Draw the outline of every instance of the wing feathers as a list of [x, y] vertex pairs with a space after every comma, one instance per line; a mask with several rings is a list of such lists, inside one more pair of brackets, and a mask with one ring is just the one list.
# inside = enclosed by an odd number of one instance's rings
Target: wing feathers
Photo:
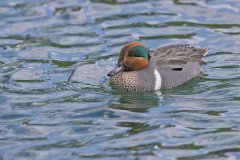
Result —
[[204, 62], [202, 59], [207, 53], [210, 50], [207, 48], [198, 48], [192, 47], [187, 44], [188, 45], [171, 45], [163, 47], [160, 48], [152, 52], [151, 55], [152, 56], [155, 58], [156, 62], [157, 65], [162, 68], [168, 68], [171, 66], [176, 66], [180, 67], [184, 65], [188, 62], [199, 62], [201, 65], [205, 63]]

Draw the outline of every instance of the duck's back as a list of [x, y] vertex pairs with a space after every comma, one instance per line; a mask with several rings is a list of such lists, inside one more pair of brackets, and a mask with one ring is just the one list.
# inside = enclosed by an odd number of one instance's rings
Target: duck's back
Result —
[[203, 63], [204, 63], [202, 59], [207, 52], [208, 52], [208, 48], [202, 48], [198, 49], [193, 47], [189, 47], [189, 45], [172, 45], [168, 46], [162, 47], [151, 53], [151, 55], [154, 59], [156, 67], [159, 72], [161, 76], [161, 89], [167, 88], [171, 88], [179, 85], [199, 75], [200, 73], [200, 68]]

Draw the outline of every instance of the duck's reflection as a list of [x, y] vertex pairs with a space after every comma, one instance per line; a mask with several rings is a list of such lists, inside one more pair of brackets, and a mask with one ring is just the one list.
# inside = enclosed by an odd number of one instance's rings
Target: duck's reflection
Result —
[[116, 90], [114, 94], [116, 94], [120, 96], [120, 97], [117, 102], [116, 100], [113, 104], [112, 102], [109, 107], [112, 108], [116, 109], [127, 110], [133, 112], [145, 112], [150, 108], [154, 107], [158, 107], [161, 103], [162, 97], [161, 91], [151, 92], [147, 92], [139, 93], [129, 92], [120, 90]]

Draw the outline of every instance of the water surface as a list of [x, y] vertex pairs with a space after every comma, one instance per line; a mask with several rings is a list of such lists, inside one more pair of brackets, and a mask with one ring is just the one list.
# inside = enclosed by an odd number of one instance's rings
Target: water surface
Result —
[[[35, 0], [2, 0], [0, 6], [0, 159], [98, 159], [102, 160], [127, 159], [162, 159], [166, 160], [221, 159], [235, 160], [240, 159], [240, 32], [240, 4], [238, 0], [207, 0], [203, 1], [169, 0], [160, 1], [154, 0], [145, 1], [129, 0]], [[109, 85], [109, 80], [106, 75], [116, 64], [120, 49], [124, 44], [137, 39], [151, 49], [170, 44], [190, 44], [197, 47], [207, 47], [211, 49], [205, 60], [207, 64], [202, 67], [202, 72], [200, 76], [181, 86], [173, 89], [155, 92], [139, 93], [124, 92], [112, 89]]]

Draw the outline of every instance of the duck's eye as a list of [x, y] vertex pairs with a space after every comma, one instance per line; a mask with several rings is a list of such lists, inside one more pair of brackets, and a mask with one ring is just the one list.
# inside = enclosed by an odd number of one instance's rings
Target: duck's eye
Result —
[[132, 51], [131, 50], [128, 54], [129, 57], [136, 57], [136, 54]]

